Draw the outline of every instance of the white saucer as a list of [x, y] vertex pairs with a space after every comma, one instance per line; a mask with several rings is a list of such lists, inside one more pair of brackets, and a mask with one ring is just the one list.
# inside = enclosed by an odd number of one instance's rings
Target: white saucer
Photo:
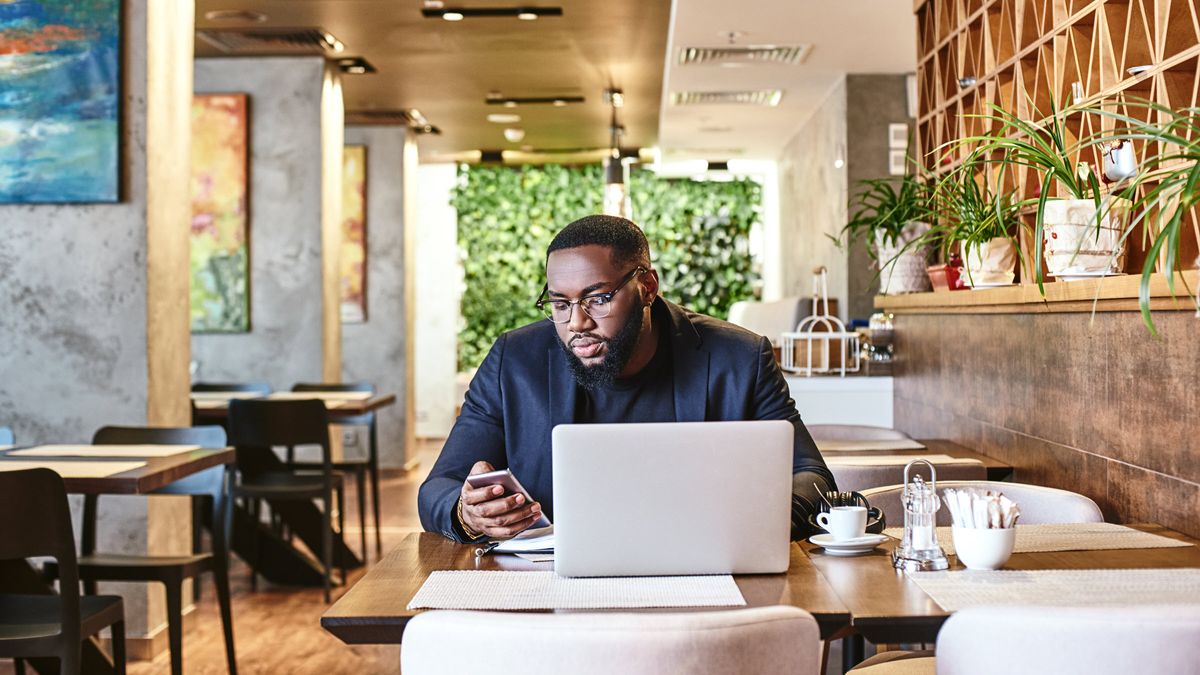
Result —
[[832, 535], [824, 533], [811, 536], [808, 541], [815, 545], [821, 546], [828, 555], [849, 557], [866, 553], [874, 549], [880, 544], [888, 540], [888, 536], [880, 534], [869, 534], [853, 539], [840, 541], [834, 540]]
[[1077, 281], [1098, 278], [1120, 276], [1124, 276], [1126, 273], [1116, 272], [1096, 271], [1098, 272], [1069, 272], [1057, 275], [1048, 275], [1062, 281]]

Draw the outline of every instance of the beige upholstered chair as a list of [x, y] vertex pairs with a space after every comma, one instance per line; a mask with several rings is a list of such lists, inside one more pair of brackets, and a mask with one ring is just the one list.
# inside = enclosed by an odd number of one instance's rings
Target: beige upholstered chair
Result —
[[780, 343], [782, 333], [794, 331], [802, 317], [802, 297], [792, 296], [773, 302], [739, 301], [730, 306], [728, 317], [729, 322], [766, 337], [776, 346]]
[[1012, 675], [1019, 673], [1054, 673], [1058, 675], [1126, 675], [1130, 673], [1200, 673], [1200, 606], [1171, 606], [1109, 607], [1053, 607], [1037, 606], [969, 608], [955, 613], [943, 626], [937, 638], [936, 657], [887, 652], [867, 660], [849, 672], [858, 675]]
[[723, 611], [671, 613], [577, 613], [551, 614], [451, 611], [431, 611], [417, 615], [406, 627], [401, 654], [401, 672], [405, 675], [457, 675], [476, 672], [492, 675], [529, 675], [569, 673], [576, 675], [658, 675], [662, 673], [765, 675], [818, 675], [821, 653], [817, 623], [810, 614], [794, 607], [776, 606]]
[[[894, 485], [902, 479], [904, 466], [894, 464], [839, 464], [837, 459], [827, 458], [829, 469], [833, 474], [839, 490], [863, 492], [868, 489]], [[984, 481], [987, 477], [987, 469], [980, 461], [964, 461], [952, 463], [935, 463], [940, 486], [943, 481]], [[928, 480], [929, 476], [928, 469], [923, 465], [915, 465], [909, 477], [919, 474]], [[865, 454], [860, 457], [852, 458], [856, 463], [869, 459], [869, 455]], [[896, 523], [892, 520], [889, 514], [887, 523]], [[868, 498], [873, 507], [876, 503]]]
[[[1000, 491], [1017, 503], [1020, 509], [1020, 524], [1080, 523], [1103, 522], [1103, 515], [1094, 501], [1085, 496], [1064, 490], [1028, 484], [991, 481], [948, 481], [938, 480], [938, 489], [970, 487]], [[903, 526], [904, 516], [900, 500], [902, 485], [892, 485], [861, 491], [871, 506], [881, 508], [889, 526]], [[944, 507], [938, 510], [937, 519], [938, 525], [947, 526], [951, 524], [949, 510]], [[938, 467], [939, 477], [942, 470]]]
[[827, 424], [805, 425], [815, 441], [828, 440], [834, 441], [893, 440], [903, 440], [911, 438], [902, 431], [888, 428], [862, 425]]

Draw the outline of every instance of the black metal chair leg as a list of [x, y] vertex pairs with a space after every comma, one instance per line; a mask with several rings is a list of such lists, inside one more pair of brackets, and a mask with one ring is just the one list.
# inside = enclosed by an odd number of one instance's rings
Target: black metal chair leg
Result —
[[364, 470], [361, 466], [357, 472], [357, 482], [360, 532], [360, 543], [364, 564], [366, 563], [368, 554], [366, 529], [367, 525], [366, 516], [366, 475]]
[[183, 675], [182, 620], [182, 579], [172, 579], [166, 583], [167, 616], [171, 670], [172, 675]]
[[327, 605], [331, 600], [332, 549], [333, 548], [331, 506], [332, 502], [332, 495], [327, 491], [324, 496], [322, 519], [323, 530], [322, 535], [322, 551], [324, 571], [324, 598]]
[[213, 577], [220, 609], [227, 659], [228, 672], [232, 675], [236, 675], [237, 672], [233, 628], [228, 570], [225, 564], [217, 561], [214, 565]]
[[125, 630], [124, 621], [120, 621], [113, 624], [110, 628], [112, 643], [112, 650], [114, 662], [114, 668], [117, 675], [126, 675], [126, 666], [127, 658], [126, 653]]
[[[202, 497], [195, 496], [191, 498], [192, 520], [192, 554], [200, 554], [203, 547], [202, 538], [204, 518], [203, 514], [207, 499]], [[198, 603], [201, 599], [202, 592], [200, 584], [193, 580], [192, 588], [193, 594], [193, 601]]]
[[380, 516], [381, 508], [380, 504], [381, 500], [379, 481], [378, 451], [376, 422], [373, 415], [369, 429], [369, 468], [371, 479], [377, 558], [382, 558], [382, 539], [381, 535], [382, 527]]
[[15, 675], [26, 675], [25, 664], [24, 660], [17, 657], [14, 661], [14, 669]]

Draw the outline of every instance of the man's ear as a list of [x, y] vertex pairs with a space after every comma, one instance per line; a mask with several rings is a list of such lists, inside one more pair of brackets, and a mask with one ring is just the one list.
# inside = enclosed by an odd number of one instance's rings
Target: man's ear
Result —
[[658, 296], [659, 290], [659, 280], [657, 270], [651, 269], [642, 275], [640, 287], [641, 291], [641, 297], [643, 306], [650, 306]]

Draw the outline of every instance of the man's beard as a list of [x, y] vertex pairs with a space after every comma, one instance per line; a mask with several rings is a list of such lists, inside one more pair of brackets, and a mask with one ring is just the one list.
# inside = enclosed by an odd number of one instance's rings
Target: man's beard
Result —
[[643, 325], [643, 309], [639, 307], [632, 312], [629, 318], [616, 335], [608, 339], [590, 334], [586, 337], [603, 341], [606, 347], [604, 356], [600, 363], [593, 366], [586, 366], [568, 345], [559, 340], [559, 344], [565, 353], [572, 373], [578, 384], [588, 391], [592, 391], [611, 385], [627, 364], [632, 355]]

